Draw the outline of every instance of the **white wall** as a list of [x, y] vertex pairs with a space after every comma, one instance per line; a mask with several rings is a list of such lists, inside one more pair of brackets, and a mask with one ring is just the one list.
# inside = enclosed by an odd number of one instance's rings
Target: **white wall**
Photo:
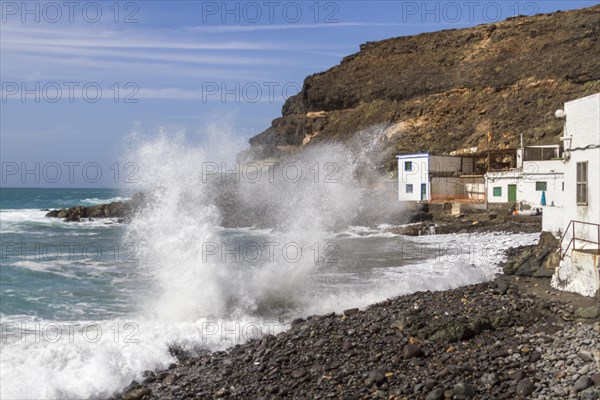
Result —
[[[566, 233], [565, 240], [560, 244], [564, 252], [572, 237], [572, 229], [567, 229], [571, 221], [582, 221], [596, 224], [600, 224], [600, 147], [600, 93], [565, 103], [566, 122], [565, 136], [572, 139], [564, 141], [565, 157], [565, 175], [564, 212], [554, 216], [562, 222], [562, 231]], [[578, 251], [570, 248], [554, 275], [552, 281], [552, 286], [556, 288], [575, 292], [587, 296], [592, 296], [600, 291], [600, 255]], [[578, 162], [588, 162], [588, 184], [587, 205], [577, 205], [577, 192], [576, 175]], [[582, 225], [577, 224], [575, 232], [577, 237], [593, 241], [600, 241], [600, 234], [596, 226]], [[595, 249], [599, 247], [595, 244], [587, 244], [581, 241], [577, 241], [574, 247], [578, 249], [584, 248]], [[551, 212], [543, 219], [552, 217]]]
[[[523, 178], [517, 183], [517, 201], [521, 201], [532, 207], [541, 207], [541, 201], [542, 191], [536, 190], [536, 182], [546, 182], [546, 186], [547, 190], [545, 191], [546, 205], [551, 205], [553, 202], [555, 206], [560, 206], [564, 205], [564, 192], [563, 188], [564, 178], [564, 174], [556, 172], [554, 173], [544, 173], [542, 172], [529, 174], [524, 172]], [[546, 161], [542, 162], [535, 162], [539, 164], [552, 163], [556, 161]], [[563, 165], [562, 161], [557, 161], [561, 168]], [[529, 164], [527, 161], [525, 165]]]
[[599, 273], [600, 267], [600, 256], [598, 255], [574, 250], [570, 250], [560, 264], [552, 278], [551, 283], [552, 287], [562, 290], [573, 292], [586, 296], [593, 297], [600, 289], [600, 277]]
[[[500, 171], [488, 172], [485, 176], [487, 184], [487, 189], [486, 194], [488, 203], [504, 203], [508, 202], [508, 186], [513, 184], [518, 185], [518, 181], [520, 180], [520, 171], [515, 169], [507, 171]], [[493, 196], [495, 186], [496, 187], [501, 187], [502, 191], [501, 196]], [[519, 199], [518, 192], [517, 194], [517, 202]]]
[[[428, 177], [429, 161], [429, 153], [421, 153], [417, 154], [401, 155], [397, 156], [398, 162], [398, 199], [401, 201], [421, 201], [421, 185], [423, 184], [427, 185], [427, 200], [429, 200], [429, 181]], [[408, 171], [405, 171], [405, 162], [412, 162], [412, 170]], [[412, 185], [412, 193], [407, 193], [406, 190], [407, 185]]]
[[[565, 211], [563, 215], [563, 224], [565, 229], [571, 220], [583, 221], [600, 224], [600, 148], [583, 150], [578, 150], [587, 146], [600, 145], [600, 94], [598, 94], [565, 103], [565, 110], [567, 117], [565, 131], [565, 137], [572, 137], [572, 140], [565, 140], [565, 152], [567, 159], [565, 166]], [[577, 205], [577, 162], [588, 162], [588, 198], [587, 205]], [[598, 240], [598, 232], [596, 227], [581, 225], [577, 225], [577, 236], [587, 237], [591, 240]], [[580, 246], [584, 246], [583, 241]]]
[[[566, 136], [573, 139], [565, 141], [565, 150], [568, 160], [565, 167], [565, 210], [563, 224], [566, 226], [572, 220], [585, 221], [600, 224], [600, 148], [581, 150], [577, 149], [592, 145], [600, 146], [600, 93], [591, 96], [565, 103], [566, 121]], [[576, 198], [576, 170], [578, 162], [588, 162], [588, 198], [587, 205], [577, 205]], [[581, 234], [591, 238], [597, 240], [597, 228], [581, 226], [579, 229]]]
[[[541, 203], [542, 191], [536, 189], [536, 182], [546, 182], [546, 189], [545, 193], [547, 206], [554, 202], [554, 205], [559, 206], [564, 204], [564, 193], [563, 188], [564, 176], [563, 172], [564, 165], [562, 161], [558, 160], [554, 161], [523, 162], [523, 170], [518, 169], [514, 169], [506, 171], [495, 171], [486, 173], [487, 187], [486, 195], [489, 203], [501, 203], [508, 202], [508, 185], [516, 185], [516, 201], [526, 204], [532, 207], [541, 207]], [[494, 196], [494, 187], [501, 187], [502, 191], [501, 196]]]
[[550, 173], [564, 173], [565, 169], [565, 164], [563, 160], [550, 160], [546, 161], [523, 161], [523, 174], [533, 175], [537, 174]]
[[563, 219], [564, 207], [560, 206], [547, 206], [542, 208], [542, 231], [549, 232], [553, 233], [556, 237], [560, 239], [564, 233]]

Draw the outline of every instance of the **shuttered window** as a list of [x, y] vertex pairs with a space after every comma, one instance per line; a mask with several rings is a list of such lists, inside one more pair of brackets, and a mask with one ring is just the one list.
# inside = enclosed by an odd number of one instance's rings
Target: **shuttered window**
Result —
[[576, 166], [577, 166], [576, 186], [576, 200], [578, 205], [587, 205], [587, 201], [588, 179], [588, 162], [578, 162]]

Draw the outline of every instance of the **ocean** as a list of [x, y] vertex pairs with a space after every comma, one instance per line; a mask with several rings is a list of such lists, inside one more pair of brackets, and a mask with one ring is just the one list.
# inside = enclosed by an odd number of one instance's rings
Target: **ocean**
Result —
[[[175, 360], [168, 349], [175, 345], [191, 351], [202, 349], [221, 350], [254, 337], [286, 330], [292, 318], [365, 306], [394, 296], [424, 290], [442, 290], [491, 279], [499, 272], [498, 264], [506, 247], [535, 243], [539, 234], [465, 234], [406, 237], [389, 232], [390, 226], [350, 226], [337, 230], [317, 229], [317, 218], [300, 218], [304, 223], [287, 228], [224, 228], [219, 225], [218, 210], [198, 193], [189, 193], [189, 182], [168, 176], [164, 179], [179, 182], [176, 189], [162, 191], [163, 197], [128, 224], [107, 218], [75, 223], [45, 217], [46, 209], [98, 204], [128, 199], [134, 191], [109, 189], [20, 189], [2, 188], [0, 210], [2, 253], [0, 269], [0, 312], [1, 332], [0, 365], [1, 399], [105, 398], [135, 380], [142, 380], [143, 370], [166, 367]], [[306, 190], [302, 202], [314, 213]]]

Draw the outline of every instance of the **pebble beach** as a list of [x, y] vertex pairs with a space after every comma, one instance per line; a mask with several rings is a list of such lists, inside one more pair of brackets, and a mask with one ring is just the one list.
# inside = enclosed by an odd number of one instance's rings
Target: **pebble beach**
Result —
[[166, 370], [145, 372], [144, 382], [134, 382], [116, 398], [125, 400], [142, 399], [226, 398], [247, 399], [423, 399], [430, 400], [453, 399], [600, 399], [600, 307], [594, 299], [577, 308], [551, 296], [541, 296], [524, 289], [518, 278], [501, 277], [495, 281], [446, 291], [417, 293], [388, 300], [362, 310], [351, 309], [339, 314], [323, 315], [294, 320], [288, 331], [254, 340], [233, 347], [226, 351], [193, 355], [172, 349], [179, 359]]

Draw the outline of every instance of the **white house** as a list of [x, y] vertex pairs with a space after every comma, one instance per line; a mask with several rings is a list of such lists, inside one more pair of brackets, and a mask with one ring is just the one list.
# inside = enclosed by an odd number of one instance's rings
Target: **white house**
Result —
[[468, 156], [464, 155], [440, 156], [422, 153], [398, 155], [398, 197], [400, 201], [474, 201], [494, 203], [519, 202], [534, 207], [542, 207], [544, 197], [546, 205], [561, 206], [564, 202], [564, 164], [561, 157], [560, 145], [530, 146], [512, 150], [508, 149], [477, 153]]
[[528, 146], [517, 150], [516, 168], [499, 171], [488, 171], [485, 176], [486, 180], [486, 194], [488, 203], [496, 203], [517, 202], [526, 204], [532, 207], [542, 207], [542, 195], [546, 204], [562, 205], [564, 201], [564, 166], [560, 152], [560, 145], [551, 145], [547, 146]]
[[563, 141], [564, 143], [565, 187], [563, 206], [546, 206], [543, 210], [543, 230], [557, 233], [561, 238], [560, 256], [561, 260], [552, 280], [553, 287], [582, 294], [588, 296], [600, 295], [600, 143], [600, 93], [565, 103], [564, 110], [557, 111], [557, 117], [566, 119]]
[[466, 200], [483, 200], [483, 177], [474, 175], [474, 161], [473, 157], [453, 156], [438, 156], [427, 153], [397, 155], [398, 163], [398, 200], [404, 201]]

